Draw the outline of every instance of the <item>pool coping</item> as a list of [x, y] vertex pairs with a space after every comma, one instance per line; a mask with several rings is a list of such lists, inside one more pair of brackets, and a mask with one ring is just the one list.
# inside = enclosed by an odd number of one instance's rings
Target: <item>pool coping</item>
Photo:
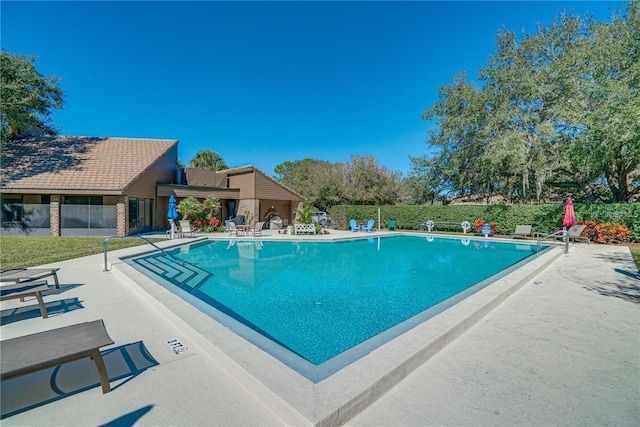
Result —
[[[468, 298], [388, 342], [318, 383], [312, 382], [256, 346], [240, 337], [179, 297], [140, 273], [120, 259], [112, 259], [112, 270], [119, 278], [132, 284], [146, 302], [183, 329], [186, 337], [197, 342], [223, 367], [275, 413], [290, 424], [321, 425], [341, 425], [363, 410], [445, 346], [458, 337], [560, 256], [563, 250], [554, 246], [520, 268], [505, 275]], [[331, 240], [340, 240], [372, 237], [366, 236], [339, 237]], [[455, 238], [450, 236], [433, 234], [438, 237]], [[213, 240], [229, 240], [224, 236]]]

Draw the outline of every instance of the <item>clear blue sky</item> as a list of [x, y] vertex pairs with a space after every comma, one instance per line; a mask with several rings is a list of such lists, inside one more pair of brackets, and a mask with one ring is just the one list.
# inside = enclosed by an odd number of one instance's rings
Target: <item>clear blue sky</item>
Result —
[[494, 50], [495, 34], [503, 25], [512, 30], [534, 32], [538, 22], [548, 26], [563, 9], [581, 14], [590, 11], [600, 20], [610, 20], [614, 1], [592, 2], [479, 2], [206, 2], [11, 2], [1, 1], [1, 43], [5, 51], [37, 56], [36, 67], [44, 76], [61, 76], [67, 105], [52, 118], [62, 135], [179, 139], [179, 157], [186, 165], [199, 149], [215, 149], [230, 167], [252, 164], [272, 175], [277, 164], [307, 158], [337, 162], [348, 162], [352, 155], [374, 155], [383, 166], [406, 174], [410, 168], [409, 155], [418, 156], [426, 152], [425, 137], [431, 124], [421, 119], [422, 112], [434, 104], [438, 90], [463, 69], [474, 78]]

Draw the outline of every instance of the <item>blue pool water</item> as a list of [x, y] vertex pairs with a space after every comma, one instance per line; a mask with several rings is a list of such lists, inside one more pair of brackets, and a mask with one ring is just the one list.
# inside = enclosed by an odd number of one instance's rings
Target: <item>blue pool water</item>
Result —
[[[535, 254], [535, 245], [491, 241], [415, 236], [391, 236], [387, 237], [332, 242], [234, 241], [208, 241], [169, 251], [173, 256], [211, 274], [205, 281], [201, 273], [188, 280], [178, 269], [163, 273], [166, 280], [315, 365], [321, 364], [424, 311], [455, 296]], [[177, 267], [174, 261], [161, 254], [154, 254], [135, 259], [134, 263], [152, 270], [159, 270], [153, 265], [161, 260]]]

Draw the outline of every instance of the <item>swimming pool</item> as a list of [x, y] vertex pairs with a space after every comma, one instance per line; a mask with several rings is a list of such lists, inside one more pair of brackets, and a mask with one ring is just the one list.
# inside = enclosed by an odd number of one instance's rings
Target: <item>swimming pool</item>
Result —
[[159, 281], [179, 293], [186, 293], [204, 303], [198, 306], [217, 320], [228, 324], [231, 329], [314, 381], [321, 379], [419, 323], [424, 321], [492, 282], [535, 255], [535, 245], [503, 242], [404, 235], [330, 242], [260, 241], [208, 241], [174, 249], [169, 252], [196, 270], [188, 274], [174, 261], [160, 253], [131, 259], [131, 264], [156, 275]]

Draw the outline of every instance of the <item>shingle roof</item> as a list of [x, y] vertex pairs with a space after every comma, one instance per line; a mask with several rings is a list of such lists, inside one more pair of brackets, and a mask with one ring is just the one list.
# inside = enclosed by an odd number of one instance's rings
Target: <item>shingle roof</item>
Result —
[[61, 190], [122, 191], [179, 141], [172, 140], [118, 138], [71, 137], [57, 137], [53, 138], [19, 140], [2, 147], [1, 164], [1, 188], [15, 190]]

